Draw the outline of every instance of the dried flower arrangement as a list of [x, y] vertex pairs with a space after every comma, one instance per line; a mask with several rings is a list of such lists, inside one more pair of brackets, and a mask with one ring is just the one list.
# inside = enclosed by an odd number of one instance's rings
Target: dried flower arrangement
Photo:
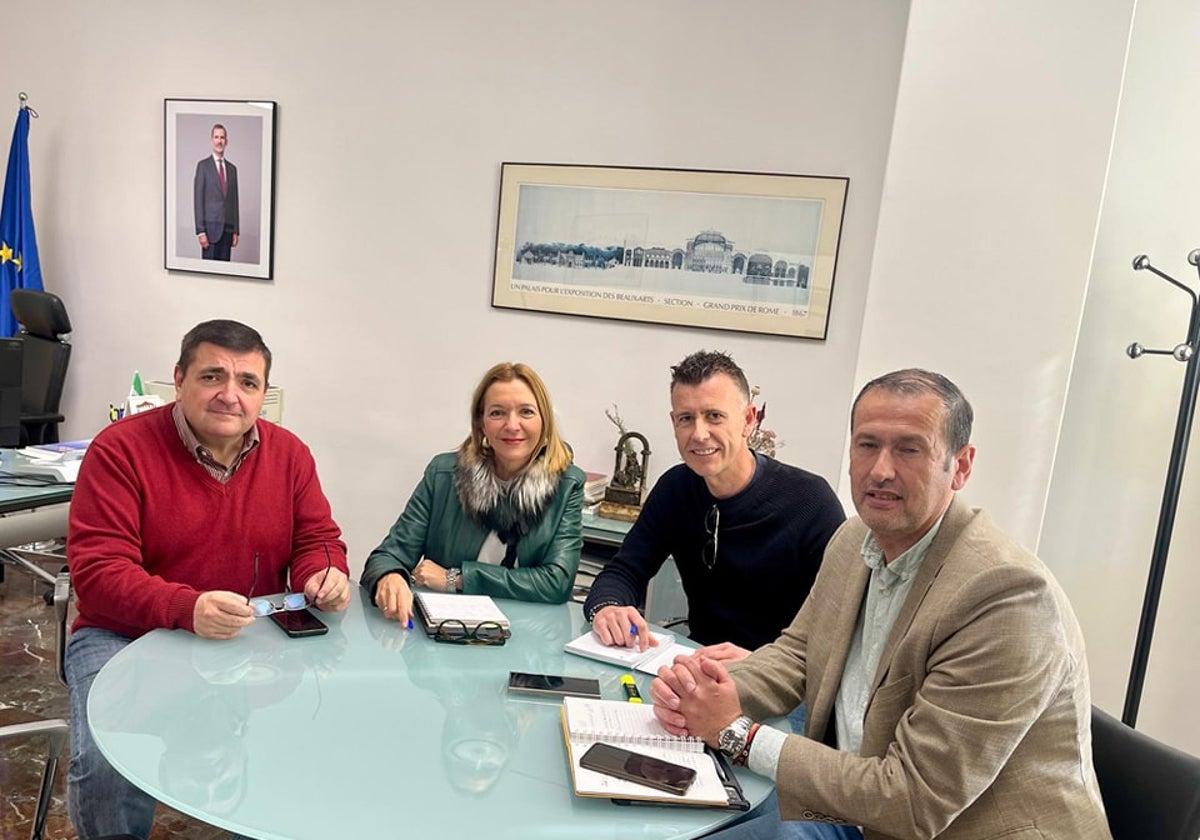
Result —
[[761, 406], [755, 406], [755, 401], [761, 393], [760, 387], [756, 385], [751, 387], [751, 404], [755, 409], [755, 419], [751, 433], [748, 438], [748, 445], [751, 450], [761, 452], [770, 457], [776, 457], [776, 450], [784, 446], [784, 441], [778, 439], [775, 431], [762, 427], [766, 414], [766, 405], [765, 400]]

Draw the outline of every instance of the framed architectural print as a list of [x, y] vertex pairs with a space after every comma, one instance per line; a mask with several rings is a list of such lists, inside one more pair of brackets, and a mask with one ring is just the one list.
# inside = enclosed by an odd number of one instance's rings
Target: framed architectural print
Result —
[[167, 270], [181, 270], [264, 279], [272, 278], [273, 250], [275, 131], [276, 102], [261, 101], [165, 99], [164, 104], [165, 209], [164, 264]]
[[820, 339], [826, 338], [848, 178], [733, 172], [516, 163], [502, 164], [492, 305], [498, 307]]

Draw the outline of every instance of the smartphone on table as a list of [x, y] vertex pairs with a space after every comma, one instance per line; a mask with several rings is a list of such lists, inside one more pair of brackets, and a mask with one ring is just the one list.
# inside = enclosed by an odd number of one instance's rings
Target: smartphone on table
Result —
[[328, 632], [328, 627], [307, 609], [302, 610], [274, 612], [270, 615], [270, 619], [290, 637], [300, 637], [322, 635]]
[[601, 699], [600, 687], [598, 679], [518, 672], [510, 672], [508, 686], [510, 692], [555, 696], [572, 696]]
[[581, 767], [625, 780], [642, 784], [664, 792], [681, 795], [685, 794], [697, 777], [694, 769], [598, 741], [588, 749], [580, 759]]

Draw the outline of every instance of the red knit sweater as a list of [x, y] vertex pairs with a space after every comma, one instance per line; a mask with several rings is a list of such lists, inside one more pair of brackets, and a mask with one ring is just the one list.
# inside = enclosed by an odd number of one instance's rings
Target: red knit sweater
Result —
[[79, 614], [73, 627], [98, 626], [132, 638], [156, 628], [193, 630], [193, 611], [200, 593], [220, 589], [248, 595], [254, 578], [254, 554], [260, 555], [255, 595], [284, 591], [291, 565], [292, 590], [299, 590], [310, 575], [326, 570], [326, 545], [335, 566], [347, 574], [346, 549], [319, 482], [311, 452], [295, 435], [266, 421], [258, 420], [259, 443], [225, 485], [217, 481], [187, 452], [172, 421], [172, 404], [127, 418], [103, 430], [92, 442], [83, 461], [70, 507], [67, 553]]

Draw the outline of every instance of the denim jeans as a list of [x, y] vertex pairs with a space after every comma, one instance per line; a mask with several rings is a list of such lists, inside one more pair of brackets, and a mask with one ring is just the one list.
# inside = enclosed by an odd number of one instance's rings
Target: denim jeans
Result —
[[862, 832], [856, 827], [804, 821], [781, 821], [776, 794], [772, 793], [762, 804], [737, 822], [708, 836], [720, 840], [862, 840]]
[[71, 820], [81, 840], [113, 834], [129, 834], [143, 839], [149, 836], [152, 827], [156, 801], [129, 782], [110, 766], [94, 742], [87, 721], [87, 700], [93, 680], [104, 664], [132, 641], [126, 637], [100, 628], [84, 627], [73, 634], [66, 653], [65, 671], [69, 689], [71, 712], [70, 740], [71, 753], [68, 771], [68, 807]]
[[794, 734], [804, 735], [807, 715], [807, 704], [803, 702], [793, 710], [787, 717], [788, 720]]
[[[801, 821], [781, 821], [776, 794], [772, 793], [770, 797], [740, 820], [708, 836], [722, 840], [861, 840], [863, 833], [856, 827]], [[794, 733], [803, 735], [807, 716], [807, 705], [802, 703], [787, 716]]]

